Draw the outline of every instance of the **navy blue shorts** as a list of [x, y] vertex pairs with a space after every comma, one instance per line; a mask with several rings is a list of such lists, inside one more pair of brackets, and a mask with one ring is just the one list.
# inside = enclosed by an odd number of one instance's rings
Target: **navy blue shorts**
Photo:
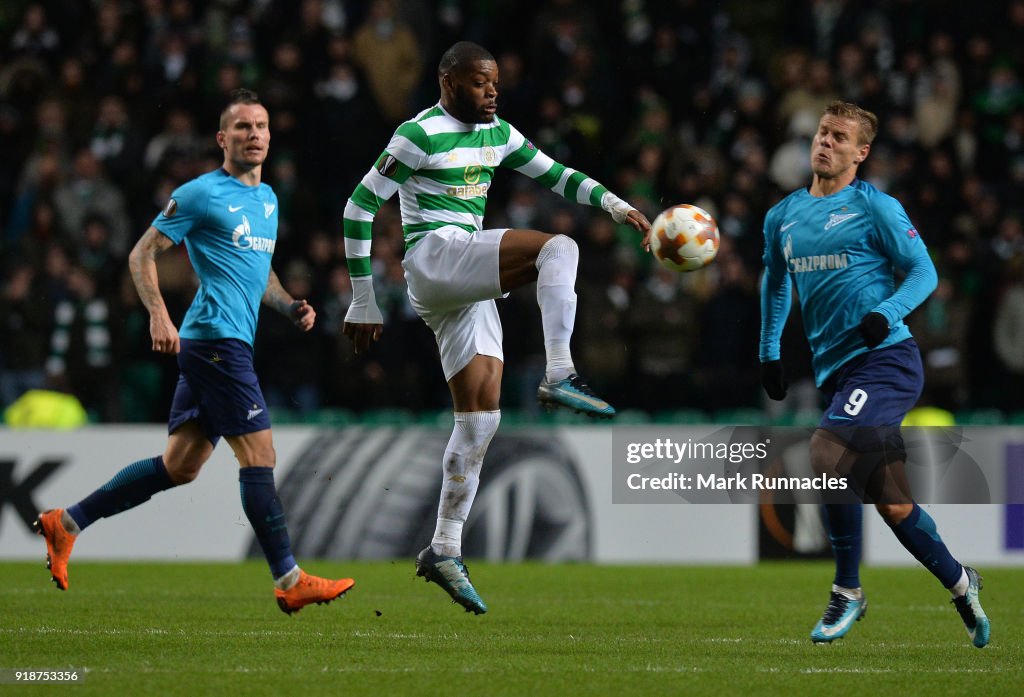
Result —
[[177, 357], [180, 373], [168, 420], [168, 432], [172, 433], [187, 421], [196, 420], [207, 437], [215, 446], [220, 436], [240, 435], [270, 429], [270, 421], [266, 403], [253, 367], [253, 351], [248, 344], [238, 339], [202, 340], [180, 339], [181, 350]]
[[835, 434], [853, 450], [862, 453], [885, 452], [900, 460], [906, 454], [900, 426], [907, 413], [916, 405], [923, 388], [923, 368], [919, 348], [912, 338], [883, 349], [873, 350], [857, 356], [841, 366], [822, 386], [821, 391], [829, 404], [819, 423], [819, 427]]

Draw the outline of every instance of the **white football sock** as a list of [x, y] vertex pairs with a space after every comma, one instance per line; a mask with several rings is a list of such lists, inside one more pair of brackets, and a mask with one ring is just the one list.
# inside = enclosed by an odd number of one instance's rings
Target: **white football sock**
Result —
[[840, 594], [852, 600], [862, 600], [864, 596], [861, 588], [857, 588], [853, 589], [840, 586], [833, 584], [832, 591]]
[[286, 591], [293, 587], [299, 580], [301, 573], [300, 567], [296, 565], [290, 570], [282, 576], [274, 580], [274, 584], [277, 589]]
[[446, 518], [439, 515], [437, 519], [435, 530], [431, 543], [432, 549], [438, 554], [457, 557], [461, 555], [461, 544], [464, 521]]
[[547, 361], [546, 378], [548, 382], [560, 381], [575, 372], [569, 348], [569, 344], [574, 326], [577, 298], [574, 288], [576, 279], [579, 255], [578, 247], [575, 241], [564, 235], [555, 235], [539, 251], [536, 264], [538, 270], [537, 291], [538, 303], [541, 311]]
[[66, 532], [72, 535], [76, 535], [80, 534], [81, 530], [79, 526], [72, 516], [71, 516], [66, 509], [62, 513], [61, 518], [61, 522]]
[[953, 586], [949, 588], [954, 598], [965, 595], [969, 587], [969, 578], [966, 570], [962, 568], [961, 575], [959, 579]]
[[462, 527], [467, 519], [479, 485], [479, 477], [486, 450], [499, 425], [501, 412], [497, 410], [480, 412], [456, 412], [454, 430], [444, 454], [443, 471], [443, 481], [439, 503], [437, 523], [431, 545], [434, 552], [444, 556], [461, 556]]

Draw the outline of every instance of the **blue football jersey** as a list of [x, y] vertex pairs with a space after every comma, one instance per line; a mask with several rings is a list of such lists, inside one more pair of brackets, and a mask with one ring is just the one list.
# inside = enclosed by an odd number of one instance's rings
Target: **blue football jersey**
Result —
[[266, 289], [277, 239], [278, 219], [277, 198], [271, 187], [262, 183], [255, 187], [246, 185], [221, 168], [198, 177], [175, 189], [166, 207], [151, 224], [176, 244], [183, 240], [200, 283], [198, 291], [182, 323], [179, 334], [182, 338], [202, 340], [237, 338], [253, 345], [260, 303]]
[[[816, 383], [820, 386], [841, 364], [868, 350], [857, 328], [865, 314], [874, 310], [887, 318], [891, 333], [877, 348], [883, 348], [911, 337], [903, 318], [927, 298], [937, 285], [937, 276], [925, 245], [899, 201], [859, 179], [836, 193], [822, 197], [812, 196], [806, 188], [795, 191], [769, 210], [764, 223], [765, 250], [764, 255], [765, 274], [762, 284], [762, 328], [759, 359], [763, 362], [780, 358], [780, 338], [790, 306], [791, 284], [795, 286], [800, 301], [805, 329], [812, 353]], [[893, 273], [896, 268], [907, 274], [897, 290]]]

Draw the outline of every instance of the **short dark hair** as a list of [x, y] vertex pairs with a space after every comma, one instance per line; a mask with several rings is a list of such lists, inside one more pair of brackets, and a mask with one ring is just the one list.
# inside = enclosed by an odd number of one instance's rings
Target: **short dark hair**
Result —
[[860, 145], [871, 144], [877, 134], [879, 124], [877, 116], [872, 112], [852, 103], [839, 100], [835, 100], [826, 106], [823, 113], [834, 116], [852, 119], [858, 122], [860, 133]]
[[255, 91], [245, 88], [237, 88], [230, 93], [222, 109], [220, 116], [220, 130], [224, 130], [227, 126], [227, 114], [231, 107], [237, 104], [244, 104], [248, 105], [257, 104], [262, 104], [258, 95]]
[[471, 62], [482, 61], [496, 62], [493, 56], [489, 51], [478, 44], [468, 41], [460, 41], [451, 46], [441, 57], [438, 67], [438, 78], [446, 74], [466, 66]]

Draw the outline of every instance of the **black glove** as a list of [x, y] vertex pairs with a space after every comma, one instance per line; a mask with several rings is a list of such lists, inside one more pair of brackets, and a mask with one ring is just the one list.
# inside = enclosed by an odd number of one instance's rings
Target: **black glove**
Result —
[[859, 327], [859, 333], [864, 340], [865, 344], [869, 349], [878, 346], [889, 336], [890, 328], [888, 321], [882, 314], [875, 312], [870, 312], [862, 318]]
[[764, 388], [769, 397], [776, 401], [780, 401], [784, 399], [786, 395], [788, 386], [784, 373], [783, 366], [781, 360], [773, 360], [767, 362], [761, 363], [761, 381]]

